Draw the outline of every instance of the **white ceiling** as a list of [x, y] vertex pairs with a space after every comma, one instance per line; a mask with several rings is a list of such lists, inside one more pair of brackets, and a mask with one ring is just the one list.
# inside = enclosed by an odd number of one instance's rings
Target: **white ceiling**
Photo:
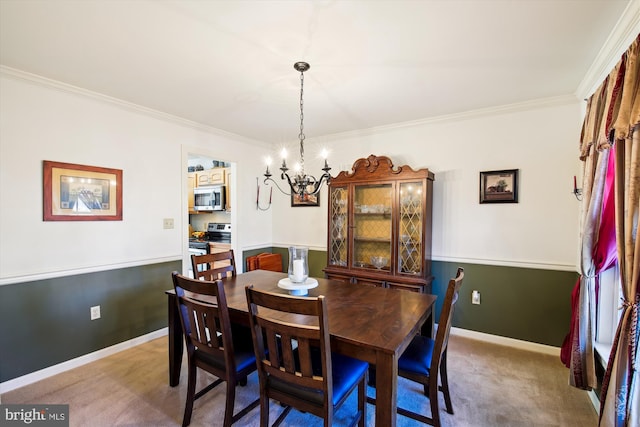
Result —
[[628, 5], [638, 0], [526, 0], [302, 1], [252, 1], [36, 0], [0, 0], [0, 64], [109, 96], [257, 140], [275, 143], [294, 141], [299, 133], [299, 75], [293, 68], [294, 61], [308, 61], [312, 67], [305, 75], [305, 133], [307, 138], [576, 93]]

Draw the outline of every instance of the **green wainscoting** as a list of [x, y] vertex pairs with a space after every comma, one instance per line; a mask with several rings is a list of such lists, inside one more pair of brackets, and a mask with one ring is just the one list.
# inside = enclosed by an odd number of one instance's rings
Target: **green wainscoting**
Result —
[[[167, 327], [167, 300], [164, 291], [173, 287], [170, 274], [173, 270], [182, 271], [181, 260], [155, 264], [0, 286], [0, 382], [4, 382]], [[90, 321], [90, 306], [101, 305], [101, 319]]]
[[[448, 280], [454, 277], [458, 266], [465, 268], [465, 278], [460, 293], [460, 297], [454, 313], [453, 327], [553, 346], [560, 347], [570, 327], [571, 309], [571, 292], [578, 278], [576, 272], [486, 265], [442, 262], [434, 261], [432, 265], [432, 274], [435, 278], [433, 285], [433, 293], [438, 295], [436, 315], [439, 315], [441, 306]], [[481, 295], [481, 305], [471, 305], [471, 290], [478, 290]]]
[[[0, 382], [4, 382], [167, 327], [167, 314], [165, 290], [173, 288], [169, 272], [183, 268], [180, 261], [162, 263], [0, 286]], [[568, 331], [571, 313], [570, 302], [571, 292], [578, 276], [574, 272], [433, 261], [433, 292], [437, 295], [436, 316], [440, 313], [440, 306], [448, 279], [454, 276], [458, 266], [465, 267], [465, 279], [454, 317], [453, 327], [559, 347]], [[322, 269], [326, 266], [326, 251], [309, 251], [310, 276], [323, 277]], [[285, 269], [288, 264], [288, 248], [267, 247], [243, 252], [242, 263], [249, 256], [264, 252], [281, 253]], [[90, 306], [101, 305], [101, 319], [90, 321]], [[481, 294], [481, 305], [471, 305], [471, 290], [478, 290]]]

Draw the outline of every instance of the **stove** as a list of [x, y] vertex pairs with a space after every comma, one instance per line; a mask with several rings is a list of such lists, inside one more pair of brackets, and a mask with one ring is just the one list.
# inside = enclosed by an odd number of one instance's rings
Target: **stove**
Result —
[[205, 254], [210, 252], [210, 248], [209, 243], [231, 243], [231, 224], [227, 223], [208, 223], [207, 231], [201, 239], [191, 238], [189, 240], [189, 246], [190, 252], [200, 254]]
[[[209, 253], [209, 242], [205, 240], [197, 239], [190, 239], [189, 242], [189, 249], [195, 249], [199, 251], [206, 251], [203, 253]], [[197, 253], [201, 253], [202, 252], [198, 252]], [[195, 253], [197, 252], [193, 251]]]
[[204, 238], [211, 242], [226, 243], [231, 243], [231, 224], [227, 223], [208, 223], [207, 231]]

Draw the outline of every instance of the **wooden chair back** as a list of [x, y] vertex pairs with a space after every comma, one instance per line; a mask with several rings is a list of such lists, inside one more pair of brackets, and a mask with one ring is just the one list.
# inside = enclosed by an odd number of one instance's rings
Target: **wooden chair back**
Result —
[[[324, 297], [296, 297], [262, 291], [247, 287], [246, 291], [258, 373], [260, 381], [261, 395], [277, 400], [284, 404], [322, 417], [331, 419], [333, 410], [332, 395], [333, 391], [331, 355], [327, 314]], [[293, 388], [305, 389], [305, 393], [297, 395], [281, 391]], [[310, 402], [309, 395], [322, 398], [322, 402]], [[320, 366], [313, 366], [312, 359], [320, 360]], [[302, 322], [296, 323], [290, 314], [297, 315], [293, 318]]]
[[183, 329], [188, 353], [192, 353], [197, 350], [209, 354], [219, 360], [224, 360], [227, 370], [235, 371], [233, 345], [230, 319], [226, 299], [222, 282], [218, 281], [212, 282], [191, 279], [174, 272], [172, 275]]
[[[418, 421], [435, 426], [440, 427], [440, 420], [438, 391], [443, 393], [447, 413], [453, 414], [453, 410], [448, 383], [447, 362], [447, 349], [454, 309], [464, 277], [464, 272], [463, 268], [458, 268], [455, 278], [451, 279], [448, 284], [438, 324], [435, 340], [421, 335], [415, 336], [405, 351], [401, 356], [398, 365], [398, 375], [423, 384], [425, 394], [429, 399], [431, 410], [431, 418], [398, 406], [397, 412]], [[441, 385], [437, 382], [439, 376]]]
[[[190, 423], [194, 402], [211, 390], [226, 381], [226, 399], [223, 426], [229, 427], [256, 407], [261, 400], [257, 399], [234, 415], [236, 384], [246, 383], [247, 376], [256, 369], [254, 350], [243, 348], [243, 342], [250, 338], [247, 330], [245, 338], [232, 331], [233, 327], [231, 323], [223, 285], [221, 281], [205, 281], [188, 278], [173, 271], [172, 276], [181, 323], [187, 348], [188, 374], [187, 394], [182, 426], [187, 427]], [[217, 379], [196, 392], [197, 375], [198, 371], [197, 367], [214, 375]]]
[[281, 254], [266, 253], [262, 253], [254, 256], [247, 257], [246, 262], [246, 271], [250, 271], [259, 269], [271, 271], [282, 272], [283, 270], [282, 258]]
[[459, 293], [464, 277], [464, 272], [463, 268], [457, 268], [456, 278], [450, 279], [448, 284], [446, 293], [438, 323], [438, 326], [435, 339], [434, 350], [431, 365], [431, 372], [437, 373], [444, 353], [447, 348], [455, 305], [458, 299]]
[[226, 251], [202, 255], [191, 255], [192, 268], [194, 276], [194, 278], [209, 281], [219, 280], [230, 275], [235, 277], [237, 273], [236, 268], [234, 253], [232, 249]]

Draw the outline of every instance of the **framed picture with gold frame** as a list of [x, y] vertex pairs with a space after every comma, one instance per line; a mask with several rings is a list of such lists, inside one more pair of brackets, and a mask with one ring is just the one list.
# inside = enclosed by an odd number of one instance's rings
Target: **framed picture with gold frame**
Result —
[[319, 192], [315, 194], [306, 194], [302, 197], [295, 193], [291, 195], [291, 207], [314, 206], [320, 206], [320, 192]]
[[121, 221], [123, 212], [122, 201], [122, 170], [100, 167], [50, 161], [44, 160], [43, 165], [43, 221]]

